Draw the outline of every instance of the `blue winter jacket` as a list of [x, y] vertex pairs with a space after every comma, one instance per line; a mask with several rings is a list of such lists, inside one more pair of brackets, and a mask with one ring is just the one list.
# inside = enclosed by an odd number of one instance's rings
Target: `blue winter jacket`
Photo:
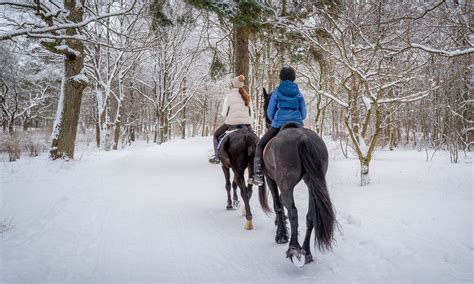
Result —
[[303, 95], [300, 92], [297, 84], [289, 80], [286, 80], [281, 82], [281, 83], [271, 96], [267, 110], [267, 117], [272, 121], [271, 126], [275, 128], [279, 128], [288, 122], [295, 122], [303, 126], [303, 121], [306, 117], [306, 107]]

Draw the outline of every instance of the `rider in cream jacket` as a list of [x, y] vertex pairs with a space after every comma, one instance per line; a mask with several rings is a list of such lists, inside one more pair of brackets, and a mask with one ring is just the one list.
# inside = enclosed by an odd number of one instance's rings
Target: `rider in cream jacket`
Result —
[[224, 124], [229, 125], [237, 125], [244, 124], [248, 125], [252, 123], [253, 119], [253, 112], [251, 106], [252, 105], [246, 106], [240, 95], [238, 88], [233, 88], [231, 92], [226, 95], [224, 101], [223, 105], [222, 114], [225, 118]]
[[225, 96], [223, 105], [222, 114], [225, 118], [224, 124], [222, 125], [215, 131], [213, 139], [214, 149], [214, 155], [210, 157], [209, 162], [216, 164], [220, 162], [218, 155], [218, 138], [228, 130], [231, 126], [240, 125], [246, 125], [251, 131], [251, 126], [253, 119], [253, 110], [252, 112], [250, 97], [244, 88], [245, 77], [241, 75], [236, 77], [232, 81], [232, 90]]

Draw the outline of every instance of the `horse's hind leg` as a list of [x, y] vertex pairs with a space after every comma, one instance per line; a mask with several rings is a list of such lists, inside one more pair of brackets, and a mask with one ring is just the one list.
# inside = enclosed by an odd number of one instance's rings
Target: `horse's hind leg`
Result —
[[233, 209], [232, 205], [231, 196], [231, 188], [230, 175], [230, 171], [228, 167], [222, 166], [222, 169], [224, 173], [225, 179], [225, 186], [227, 194], [227, 204], [226, 209], [229, 210]]
[[[313, 261], [313, 260], [310, 248], [310, 241], [314, 225], [312, 216], [314, 213], [315, 208], [314, 201], [311, 197], [311, 194], [310, 194], [308, 210], [306, 217], [306, 225], [307, 225], [305, 237], [303, 244], [303, 247], [302, 247], [305, 252], [305, 263], [308, 263]], [[306, 179], [304, 179], [305, 182], [308, 186], [308, 183]]]
[[[249, 192], [245, 185], [245, 181], [243, 173], [236, 173], [234, 170], [235, 178], [235, 179], [241, 191], [241, 195], [243, 200], [244, 200], [245, 208], [244, 207], [245, 212], [246, 222], [244, 228], [248, 230], [249, 230], [253, 229], [252, 218], [249, 201], [250, 201], [251, 192]], [[251, 191], [251, 186], [250, 189]]]
[[266, 175], [266, 181], [268, 185], [270, 191], [272, 195], [273, 203], [274, 210], [276, 215], [275, 220], [275, 224], [277, 227], [275, 239], [276, 243], [280, 244], [287, 243], [289, 238], [288, 237], [288, 232], [286, 222], [287, 217], [285, 215], [284, 209], [278, 192], [278, 188], [276, 182], [272, 179]]
[[294, 186], [281, 186], [280, 189], [282, 194], [281, 195], [282, 201], [287, 210], [288, 210], [288, 214], [290, 222], [291, 230], [291, 235], [290, 239], [289, 248], [287, 251], [287, 255], [292, 261], [296, 265], [304, 264], [302, 257], [305, 253], [301, 247], [298, 241], [298, 214], [297, 209], [294, 203], [294, 199], [293, 194]]
[[240, 203], [238, 199], [237, 191], [237, 187], [238, 187], [236, 182], [235, 179], [235, 174], [234, 176], [234, 180], [232, 181], [233, 195], [233, 206], [237, 208], [240, 207]]
[[[252, 178], [254, 174], [254, 170], [253, 159], [251, 159], [251, 161], [247, 164], [248, 174], [248, 180]], [[249, 199], [250, 201], [253, 191], [253, 186], [252, 184], [247, 182], [247, 187], [249, 194]]]

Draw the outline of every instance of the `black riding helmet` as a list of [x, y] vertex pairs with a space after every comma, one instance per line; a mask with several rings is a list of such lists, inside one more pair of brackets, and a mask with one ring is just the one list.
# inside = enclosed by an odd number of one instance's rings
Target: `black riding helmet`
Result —
[[280, 72], [280, 80], [282, 81], [286, 80], [295, 81], [296, 77], [296, 73], [294, 69], [293, 68], [289, 66], [286, 66], [282, 68]]

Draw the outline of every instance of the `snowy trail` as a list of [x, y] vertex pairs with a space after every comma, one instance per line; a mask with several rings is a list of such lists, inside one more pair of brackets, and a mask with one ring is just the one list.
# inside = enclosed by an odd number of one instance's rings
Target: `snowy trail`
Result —
[[[74, 162], [51, 162], [45, 157], [34, 159], [22, 158], [17, 163], [0, 163], [1, 197], [0, 221], [11, 219], [14, 227], [1, 236], [0, 281], [5, 282], [58, 281], [65, 282], [143, 282], [147, 281], [200, 282], [264, 282], [269, 283], [295, 281], [311, 283], [370, 282], [391, 282], [468, 283], [472, 281], [472, 257], [473, 253], [472, 216], [472, 157], [466, 158], [457, 165], [448, 164], [442, 153], [430, 163], [424, 162], [424, 154], [415, 151], [379, 152], [371, 168], [372, 184], [364, 189], [358, 186], [358, 163], [354, 160], [343, 160], [332, 147], [328, 181], [342, 231], [337, 236], [337, 244], [333, 252], [322, 254], [313, 249], [314, 262], [298, 270], [284, 257], [287, 246], [274, 244], [273, 216], [267, 217], [260, 209], [255, 191], [251, 201], [254, 218], [254, 231], [243, 230], [244, 220], [240, 210], [226, 211], [226, 196], [220, 167], [206, 163], [210, 148], [210, 138], [196, 138], [162, 145], [140, 145], [118, 152], [87, 152]], [[299, 184], [296, 194], [300, 223], [300, 239], [304, 237], [307, 192], [303, 184]]]

